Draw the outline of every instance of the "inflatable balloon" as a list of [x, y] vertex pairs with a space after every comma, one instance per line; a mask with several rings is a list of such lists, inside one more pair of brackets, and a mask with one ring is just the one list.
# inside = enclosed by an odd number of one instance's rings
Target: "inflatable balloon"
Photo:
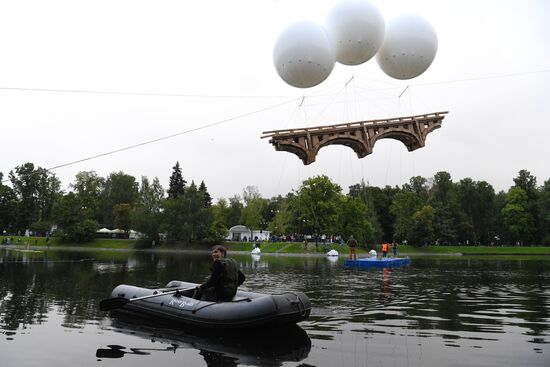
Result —
[[335, 64], [335, 60], [334, 51], [329, 39], [327, 32], [322, 26], [312, 22], [300, 22], [290, 26], [281, 33], [275, 44], [273, 55], [274, 64], [278, 74], [285, 82], [292, 86], [300, 88], [308, 88], [319, 84], [325, 80], [330, 74]]
[[430, 23], [420, 16], [412, 14], [404, 14], [394, 19], [386, 25], [386, 29], [384, 41], [376, 57], [377, 62], [380, 68], [388, 75], [396, 79], [410, 79], [418, 76], [428, 69], [435, 57], [437, 50], [438, 42], [436, 32]]
[[335, 50], [336, 61], [345, 65], [359, 65], [371, 59], [376, 53], [382, 44], [384, 39], [385, 26], [383, 17], [377, 7], [369, 1], [365, 0], [347, 0], [339, 3], [331, 10], [327, 18], [327, 29]]

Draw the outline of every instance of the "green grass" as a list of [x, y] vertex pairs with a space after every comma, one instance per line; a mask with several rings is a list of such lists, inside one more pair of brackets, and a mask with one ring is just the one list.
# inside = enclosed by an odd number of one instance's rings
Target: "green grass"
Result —
[[[531, 247], [456, 246], [431, 246], [418, 248], [405, 245], [399, 245], [399, 255], [431, 254], [436, 255], [454, 254], [477, 255], [550, 255], [550, 247], [535, 246]], [[260, 247], [262, 253], [301, 254], [325, 253], [333, 248], [341, 254], [347, 254], [348, 250], [346, 246], [335, 244], [328, 244], [324, 246], [320, 242], [316, 248], [314, 241], [309, 243], [307, 249], [304, 249], [303, 243], [289, 242], [261, 242]], [[141, 248], [136, 240], [117, 239], [96, 239], [91, 242], [83, 244], [73, 244], [61, 243], [58, 238], [52, 237], [49, 242], [50, 247], [81, 247], [103, 249], [127, 249], [132, 250]], [[46, 241], [44, 237], [37, 237], [11, 236], [14, 245], [27, 245], [41, 247], [46, 247]], [[159, 250], [168, 249], [184, 250], [188, 249], [199, 250], [210, 250], [210, 244], [194, 244], [188, 245], [163, 243], [154, 247]], [[253, 247], [253, 243], [247, 242], [226, 242], [225, 244], [229, 251], [250, 252]], [[357, 253], [362, 254], [368, 251], [363, 248], [359, 248]], [[375, 248], [380, 253], [380, 245]], [[0, 236], [0, 242], [4, 238]]]

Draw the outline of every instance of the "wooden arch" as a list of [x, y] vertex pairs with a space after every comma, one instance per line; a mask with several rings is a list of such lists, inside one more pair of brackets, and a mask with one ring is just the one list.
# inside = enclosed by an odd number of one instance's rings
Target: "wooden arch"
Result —
[[443, 120], [448, 111], [413, 116], [393, 118], [380, 120], [372, 120], [332, 125], [282, 130], [265, 131], [261, 138], [270, 138], [269, 142], [274, 146], [277, 151], [286, 151], [296, 155], [307, 165], [315, 161], [317, 154], [321, 148], [330, 145], [345, 145], [354, 150], [359, 159], [372, 153], [375, 144], [377, 140], [386, 138], [399, 140], [411, 151], [424, 147], [427, 135], [434, 130], [440, 128]]

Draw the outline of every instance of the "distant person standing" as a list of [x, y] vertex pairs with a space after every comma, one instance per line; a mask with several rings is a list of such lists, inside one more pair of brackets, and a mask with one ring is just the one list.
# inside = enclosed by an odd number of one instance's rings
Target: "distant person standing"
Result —
[[392, 243], [393, 256], [396, 257], [397, 257], [398, 248], [398, 244], [394, 239]]
[[357, 242], [354, 238], [351, 234], [347, 242], [348, 243], [346, 243], [349, 249], [349, 259], [357, 260], [356, 250], [357, 246]]
[[385, 242], [383, 242], [382, 245], [382, 257], [387, 257], [388, 248], [388, 244]]

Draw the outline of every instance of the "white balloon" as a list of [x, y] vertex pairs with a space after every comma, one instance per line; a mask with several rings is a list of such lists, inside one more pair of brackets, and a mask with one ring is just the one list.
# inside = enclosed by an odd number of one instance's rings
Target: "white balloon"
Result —
[[319, 84], [325, 80], [330, 74], [335, 64], [335, 60], [334, 51], [326, 31], [321, 25], [311, 22], [300, 22], [290, 26], [281, 33], [275, 44], [273, 55], [274, 64], [278, 74], [285, 82], [292, 86], [300, 88], [308, 88]]
[[437, 52], [438, 41], [436, 33], [432, 25], [426, 19], [414, 14], [405, 14], [395, 18], [387, 24], [385, 37], [382, 46], [378, 52], [376, 59], [379, 66], [387, 75], [396, 79], [410, 79], [418, 76], [427, 70], [433, 61]]
[[347, 0], [339, 3], [331, 10], [327, 18], [327, 28], [335, 49], [336, 60], [340, 63], [346, 65], [359, 65], [371, 59], [376, 53], [382, 44], [384, 39], [385, 25], [383, 17], [377, 7], [369, 1], [365, 0]]

